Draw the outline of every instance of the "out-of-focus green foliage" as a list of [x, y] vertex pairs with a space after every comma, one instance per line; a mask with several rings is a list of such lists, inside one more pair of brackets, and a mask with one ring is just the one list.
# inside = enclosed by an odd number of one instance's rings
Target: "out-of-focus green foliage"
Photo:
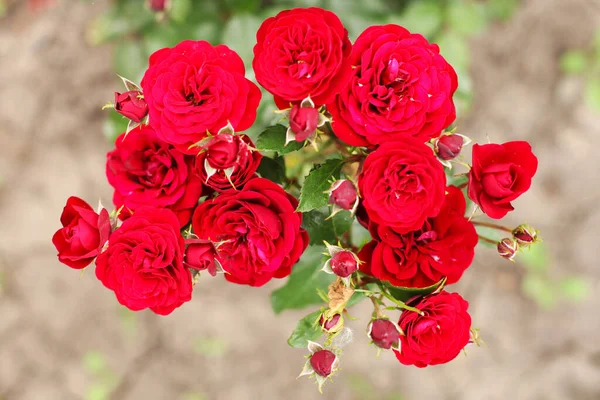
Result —
[[600, 30], [599, 28], [593, 41], [588, 48], [582, 49], [572, 49], [563, 53], [560, 60], [560, 66], [563, 72], [570, 75], [579, 75], [583, 77], [585, 83], [584, 94], [584, 98], [588, 106], [593, 110], [600, 111]]
[[[115, 0], [112, 7], [93, 21], [88, 30], [88, 40], [93, 44], [112, 42], [116, 45], [114, 54], [115, 72], [137, 82], [141, 81], [150, 54], [160, 48], [171, 47], [183, 40], [206, 40], [214, 44], [224, 43], [239, 53], [247, 67], [247, 78], [254, 79], [251, 64], [256, 32], [262, 21], [284, 9], [315, 6], [329, 9], [338, 15], [348, 30], [353, 41], [367, 26], [392, 23], [404, 26], [413, 32], [421, 33], [433, 42], [439, 44], [442, 54], [455, 68], [459, 76], [459, 88], [455, 96], [458, 114], [463, 116], [468, 109], [471, 99], [471, 83], [469, 75], [470, 55], [468, 41], [472, 36], [481, 33], [490, 22], [504, 20], [511, 15], [519, 0], [280, 0], [218, 0], [214, 1], [172, 0], [170, 10], [166, 13], [155, 14], [145, 4], [145, 0]], [[272, 112], [275, 108], [270, 95], [263, 91], [264, 96], [255, 125], [246, 132], [253, 140], [268, 126], [277, 122], [281, 117]], [[127, 121], [111, 112], [105, 125], [104, 134], [111, 141], [126, 129]], [[115, 91], [121, 89], [115, 79]]]
[[86, 400], [108, 400], [112, 391], [116, 388], [119, 380], [115, 373], [109, 366], [103, 353], [96, 351], [88, 351], [83, 358], [83, 365], [92, 382], [91, 386], [89, 387], [85, 396]]

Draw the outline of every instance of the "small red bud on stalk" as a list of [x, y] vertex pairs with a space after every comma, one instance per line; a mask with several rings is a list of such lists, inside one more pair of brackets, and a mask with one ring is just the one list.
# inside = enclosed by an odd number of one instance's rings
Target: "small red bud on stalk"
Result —
[[320, 344], [310, 341], [308, 343], [308, 348], [311, 354], [306, 362], [302, 371], [299, 376], [309, 375], [310, 378], [314, 376], [318, 384], [319, 390], [321, 393], [323, 383], [339, 369], [339, 358], [335, 352], [329, 349], [325, 349]]
[[343, 317], [339, 312], [330, 317], [326, 316], [324, 312], [320, 317], [319, 321], [319, 325], [324, 332], [330, 334], [339, 332], [344, 326], [344, 321]]
[[435, 154], [446, 167], [451, 168], [451, 164], [450, 161], [456, 158], [460, 153], [463, 147], [467, 145], [471, 142], [471, 139], [463, 135], [451, 132], [444, 133], [438, 138], [433, 141], [433, 145]]
[[141, 91], [130, 91], [122, 93], [115, 92], [115, 103], [114, 107], [117, 112], [127, 118], [136, 123], [140, 123], [148, 114], [148, 106]]
[[512, 231], [513, 237], [521, 247], [526, 247], [539, 241], [538, 235], [538, 231], [532, 227], [526, 224], [520, 225]]
[[498, 242], [497, 247], [498, 252], [500, 256], [508, 260], [513, 261], [519, 248], [518, 242], [512, 238], [505, 238]]
[[402, 332], [399, 326], [395, 323], [387, 319], [375, 319], [369, 324], [367, 332], [369, 337], [376, 346], [382, 349], [390, 350], [390, 348], [399, 349], [400, 343], [400, 336]]
[[326, 242], [325, 242], [328, 252], [331, 257], [325, 264], [322, 270], [330, 274], [334, 274], [340, 277], [346, 286], [350, 287], [350, 276], [357, 271], [360, 261], [357, 255], [351, 251], [338, 246], [333, 246]]
[[318, 129], [330, 120], [316, 108], [314, 102], [308, 97], [299, 104], [295, 104], [289, 109], [276, 112], [283, 114], [289, 120], [289, 126], [286, 133], [286, 144], [293, 141], [301, 142], [308, 140], [316, 149], [316, 138]]
[[168, 8], [170, 4], [170, 0], [148, 0], [148, 5], [151, 10], [157, 12], [161, 12]]
[[356, 212], [359, 202], [358, 190], [353, 182], [345, 179], [346, 180], [339, 180], [335, 181], [327, 192], [330, 195], [329, 202], [333, 207], [332, 213], [329, 218], [341, 211], [344, 210], [350, 211], [353, 216]]

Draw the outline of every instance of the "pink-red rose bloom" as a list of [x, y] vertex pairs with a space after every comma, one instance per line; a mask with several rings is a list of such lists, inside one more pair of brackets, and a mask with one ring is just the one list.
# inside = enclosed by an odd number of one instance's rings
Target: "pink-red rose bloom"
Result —
[[295, 141], [301, 142], [305, 140], [315, 132], [318, 126], [319, 118], [319, 112], [317, 108], [311, 107], [302, 107], [296, 103], [290, 110], [289, 120], [290, 128], [294, 135]]
[[454, 121], [456, 114], [452, 97], [457, 88], [457, 76], [454, 70], [439, 53], [439, 46], [429, 43], [421, 34], [412, 34], [404, 28], [397, 25], [370, 26], [357, 39], [352, 49], [351, 63], [354, 68], [352, 78], [336, 99], [326, 106], [333, 117], [333, 130], [340, 139], [353, 146], [371, 146], [409, 136], [417, 138], [423, 142], [439, 135], [441, 131]]
[[150, 121], [161, 139], [176, 146], [181, 151], [196, 155], [199, 149], [189, 147], [207, 136], [207, 131], [215, 134], [229, 122], [236, 131], [242, 131], [249, 128], [256, 118], [256, 113], [261, 97], [260, 89], [245, 77], [245, 67], [240, 56], [225, 45], [213, 46], [205, 41], [187, 41], [182, 42], [173, 48], [165, 48], [157, 51], [150, 56], [149, 67], [144, 76], [141, 84], [149, 110]]
[[283, 11], [263, 22], [257, 33], [257, 43], [254, 48], [254, 58], [252, 63], [256, 78], [260, 85], [275, 96], [275, 101], [280, 108], [288, 108], [290, 103], [298, 103], [310, 96], [315, 105], [321, 105], [331, 101], [347, 83], [353, 71], [349, 62], [351, 46], [347, 31], [337, 16], [329, 11], [314, 7], [305, 9], [299, 8]]
[[184, 243], [177, 217], [170, 210], [147, 207], [139, 209], [111, 235], [107, 249], [98, 256], [96, 263], [96, 276], [106, 287], [114, 291], [118, 302], [134, 311], [149, 308], [157, 314], [166, 315], [184, 303], [191, 300], [192, 288], [192, 279], [190, 271], [183, 265]]
[[[196, 159], [195, 169], [204, 184], [219, 192], [230, 190], [240, 190], [246, 182], [255, 176], [255, 173], [260, 164], [262, 156], [258, 151], [254, 149], [254, 145], [250, 138], [245, 135], [234, 135], [224, 133], [208, 138], [202, 148], [203, 149]], [[215, 173], [209, 175], [208, 170]]]
[[148, 113], [148, 107], [141, 92], [137, 91], [127, 91], [129, 92], [121, 93], [115, 92], [115, 103], [114, 107], [117, 112], [136, 123], [140, 123], [145, 118]]
[[411, 305], [424, 312], [423, 316], [411, 311], [403, 311], [398, 323], [404, 334], [400, 336], [400, 350], [394, 350], [397, 359], [404, 365], [414, 365], [421, 368], [431, 365], [443, 364], [453, 360], [470, 341], [471, 318], [467, 311], [468, 303], [458, 293], [442, 292], [424, 297], [416, 304]]
[[491, 218], [498, 219], [503, 218], [506, 214], [514, 209], [511, 203], [530, 188], [533, 177], [537, 171], [538, 159], [532, 152], [530, 144], [524, 141], [515, 141], [502, 144], [494, 144], [474, 145], [472, 151], [472, 167], [469, 174], [469, 182], [468, 195], [471, 200], [480, 206], [481, 210]]
[[241, 191], [232, 191], [223, 193], [213, 199], [205, 201], [196, 208], [192, 220], [194, 233], [201, 239], [223, 242], [218, 249], [226, 279], [232, 282], [254, 286], [261, 286], [273, 278], [282, 278], [289, 275], [293, 266], [308, 245], [308, 236], [305, 230], [301, 228], [302, 214], [295, 211], [298, 201], [276, 184], [264, 178], [256, 178], [249, 181]]
[[70, 197], [67, 201], [60, 218], [63, 228], [59, 229], [53, 236], [52, 241], [58, 252], [58, 257], [59, 261], [68, 266], [75, 269], [82, 269], [89, 265], [96, 257], [101, 249], [108, 239], [111, 231], [109, 216], [106, 209], [102, 209], [100, 213], [96, 213], [90, 205], [83, 200], [77, 197]]
[[371, 224], [370, 229], [374, 240], [364, 246], [358, 256], [363, 261], [360, 265], [362, 271], [379, 279], [387, 281], [396, 286], [421, 288], [431, 286], [446, 276], [448, 284], [456, 283], [471, 264], [478, 239], [477, 233], [472, 223], [465, 217], [466, 203], [461, 190], [451, 185], [447, 190], [445, 201], [440, 213], [436, 216], [427, 220], [419, 230], [402, 234], [397, 233], [393, 228], [383, 225]]
[[198, 239], [186, 239], [185, 261], [185, 265], [189, 268], [200, 271], [207, 270], [211, 276], [215, 276], [218, 270], [217, 266], [217, 262], [220, 263], [217, 250], [211, 241]]
[[106, 173], [109, 182], [114, 188], [113, 202], [117, 208], [123, 207], [119, 215], [121, 219], [127, 218], [134, 211], [143, 206], [151, 206], [159, 208], [169, 208], [176, 214], [181, 226], [187, 225], [203, 190], [201, 178], [194, 171], [194, 157], [182, 153], [158, 137], [153, 129], [146, 125], [142, 126], [118, 137], [116, 141], [116, 148], [107, 154]]
[[371, 221], [393, 227], [400, 233], [404, 233], [420, 229], [427, 218], [437, 215], [441, 208], [445, 197], [446, 179], [443, 167], [429, 147], [415, 139], [406, 137], [401, 141], [386, 143], [368, 155], [364, 163], [362, 172], [359, 177], [358, 183], [364, 206]]

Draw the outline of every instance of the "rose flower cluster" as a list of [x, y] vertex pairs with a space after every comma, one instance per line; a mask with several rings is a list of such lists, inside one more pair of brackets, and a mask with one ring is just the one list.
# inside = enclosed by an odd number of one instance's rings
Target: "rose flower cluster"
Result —
[[[537, 241], [537, 231], [525, 224], [512, 230], [478, 218], [500, 219], [513, 209], [512, 202], [529, 189], [538, 163], [527, 142], [473, 145], [470, 165], [462, 158], [461, 151], [471, 140], [449, 128], [456, 118], [453, 96], [459, 83], [454, 69], [425, 37], [396, 25], [369, 26], [352, 44], [341, 20], [332, 12], [318, 8], [286, 10], [264, 21], [257, 32], [252, 65], [257, 83], [272, 95], [284, 123], [281, 139], [282, 147], [294, 142], [296, 151], [324, 163], [315, 165], [304, 181], [288, 175], [285, 187], [261, 175], [259, 167], [274, 151], [242, 132], [254, 125], [262, 95], [258, 86], [247, 78], [243, 60], [227, 46], [189, 40], [153, 53], [140, 85], [123, 78], [127, 91], [115, 94], [115, 102], [109, 106], [131, 121], [126, 132], [119, 136], [106, 159], [106, 180], [114, 188], [112, 213], [100, 206], [97, 211], [78, 197], [69, 197], [60, 220], [63, 227], [52, 237], [61, 262], [74, 269], [83, 269], [95, 261], [96, 277], [114, 293], [119, 303], [132, 310], [148, 309], [165, 316], [192, 298], [194, 285], [202, 270], [213, 276], [221, 271], [228, 282], [260, 287], [275, 278], [289, 277], [309, 243], [316, 245], [303, 222], [303, 214], [329, 204], [330, 215], [320, 221], [316, 229], [321, 229], [340, 212], [370, 232], [371, 240], [364, 245], [353, 242], [349, 230], [336, 234], [334, 244], [324, 243], [328, 254], [320, 273], [332, 274], [326, 303], [301, 340], [311, 351], [302, 373], [316, 378], [319, 387], [339, 368], [342, 343], [349, 330], [343, 323], [349, 301], [356, 295], [371, 299], [375, 310], [366, 327], [369, 338], [379, 350], [392, 350], [400, 363], [420, 367], [445, 363], [455, 358], [469, 343], [479, 343], [477, 330], [472, 327], [467, 301], [445, 287], [458, 282], [472, 263], [478, 242], [494, 242], [501, 256], [512, 260], [518, 250]], [[477, 233], [479, 226], [511, 232], [511, 236], [496, 242]], [[320, 146], [326, 139], [337, 150], [337, 168], [327, 169], [333, 159]], [[323, 345], [313, 341], [325, 334]], [[468, 170], [458, 174], [453, 166]], [[384, 315], [390, 309], [398, 315]]]

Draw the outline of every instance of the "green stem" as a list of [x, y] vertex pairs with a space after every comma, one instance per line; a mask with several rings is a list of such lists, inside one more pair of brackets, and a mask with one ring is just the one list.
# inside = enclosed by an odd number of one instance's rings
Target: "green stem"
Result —
[[496, 241], [483, 236], [479, 235], [478, 234], [479, 240], [493, 245], [497, 245], [499, 243]]
[[424, 315], [424, 313], [420, 310], [414, 307], [409, 306], [405, 304], [405, 303], [401, 301], [396, 299], [388, 293], [386, 291], [380, 283], [379, 285], [378, 285], [381, 291], [381, 294], [389, 300], [396, 304], [398, 307], [403, 309], [418, 313], [420, 315]]
[[501, 231], [507, 232], [512, 234], [512, 229], [509, 228], [504, 226], [495, 224], [490, 222], [486, 222], [472, 221], [473, 225], [478, 226], [486, 227], [494, 229]]

